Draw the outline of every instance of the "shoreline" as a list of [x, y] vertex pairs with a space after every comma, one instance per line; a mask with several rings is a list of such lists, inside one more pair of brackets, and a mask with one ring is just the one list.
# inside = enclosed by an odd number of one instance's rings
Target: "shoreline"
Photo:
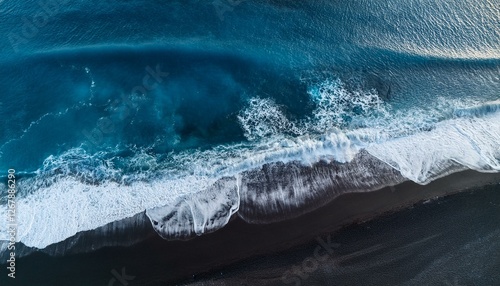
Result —
[[[196, 274], [207, 274], [235, 263], [256, 257], [278, 253], [309, 242], [320, 235], [338, 231], [344, 227], [375, 219], [385, 214], [397, 212], [420, 202], [491, 184], [500, 182], [500, 173], [480, 173], [473, 171], [464, 171], [439, 179], [424, 186], [408, 181], [393, 187], [387, 187], [376, 191], [344, 194], [322, 207], [293, 219], [269, 224], [248, 224], [236, 215], [223, 229], [185, 241], [167, 241], [160, 238], [154, 231], [144, 213], [139, 214], [131, 218], [110, 224], [92, 231], [82, 232], [62, 242], [49, 246], [52, 252], [72, 245], [76, 249], [83, 245], [104, 243], [102, 239], [115, 241], [114, 247], [105, 247], [89, 253], [73, 253], [69, 251], [64, 256], [52, 257], [39, 250], [19, 259], [18, 278], [15, 285], [65, 285], [56, 283], [60, 275], [81, 277], [80, 270], [85, 269], [89, 274], [80, 279], [82, 284], [73, 285], [101, 285], [111, 278], [111, 270], [126, 268], [128, 274], [136, 276], [135, 281], [150, 285], [156, 281], [167, 283], [187, 283]], [[57, 269], [56, 273], [39, 272], [32, 269], [41, 259], [49, 269]], [[129, 242], [129, 246], [118, 246], [120, 240]]]

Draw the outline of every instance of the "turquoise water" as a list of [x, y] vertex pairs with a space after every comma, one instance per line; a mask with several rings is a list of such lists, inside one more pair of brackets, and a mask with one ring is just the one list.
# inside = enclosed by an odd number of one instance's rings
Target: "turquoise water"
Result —
[[[89, 1], [41, 2], [4, 0], [0, 5], [0, 50], [0, 169], [14, 168], [19, 175], [18, 189], [19, 241], [39, 249], [81, 232], [146, 211], [159, 234], [165, 238], [176, 238], [214, 231], [224, 226], [232, 214], [238, 213], [249, 222], [282, 220], [315, 207], [306, 205], [310, 197], [327, 202], [340, 193], [371, 190], [411, 180], [422, 184], [465, 168], [491, 173], [500, 171], [500, 115], [498, 111], [500, 83], [500, 38], [498, 4], [491, 1], [384, 1], [310, 1], [299, 3], [283, 1], [242, 1], [223, 8], [204, 1]], [[312, 184], [299, 169], [322, 164], [354, 163], [344, 172], [323, 168]], [[334, 194], [320, 193], [333, 185], [338, 191]], [[269, 173], [265, 167], [271, 165], [276, 167]]]

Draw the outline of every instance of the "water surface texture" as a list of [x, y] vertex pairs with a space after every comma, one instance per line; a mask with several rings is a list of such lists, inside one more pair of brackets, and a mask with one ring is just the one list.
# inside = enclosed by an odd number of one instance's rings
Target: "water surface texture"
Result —
[[[77, 234], [145, 211], [157, 233], [165, 239], [189, 238], [222, 228], [234, 213], [249, 223], [264, 223], [288, 219], [320, 207], [342, 193], [372, 191], [409, 180], [423, 185], [452, 173], [469, 169], [484, 172], [500, 171], [500, 10], [498, 1], [481, 0], [415, 1], [319, 1], [135, 1], [19, 1], [5, 0], [0, 3], [0, 157], [0, 170], [15, 169], [17, 176], [18, 242], [41, 249]], [[0, 223], [1, 249], [6, 247], [7, 227]], [[5, 195], [0, 200], [0, 217], [7, 216]], [[7, 171], [2, 176], [2, 189], [6, 189]]]

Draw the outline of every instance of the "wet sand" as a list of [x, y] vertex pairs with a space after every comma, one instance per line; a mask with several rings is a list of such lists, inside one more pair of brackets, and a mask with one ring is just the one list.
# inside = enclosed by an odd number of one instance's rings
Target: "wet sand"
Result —
[[[115, 236], [139, 242], [127, 247], [106, 247], [90, 253], [67, 255], [60, 257], [54, 257], [38, 252], [19, 259], [18, 274], [14, 284], [9, 280], [4, 283], [5, 275], [0, 276], [1, 285], [107, 285], [116, 277], [116, 273], [126, 273], [131, 280], [130, 285], [173, 285], [193, 282], [204, 275], [214, 271], [219, 271], [232, 264], [261, 256], [270, 256], [302, 244], [306, 244], [325, 234], [334, 232], [345, 226], [373, 219], [387, 213], [404, 209], [418, 202], [440, 197], [479, 186], [500, 182], [500, 174], [482, 174], [466, 170], [435, 181], [425, 186], [409, 182], [372, 192], [344, 194], [321, 208], [290, 220], [268, 224], [249, 224], [235, 216], [229, 224], [221, 230], [186, 241], [166, 241], [156, 236], [143, 213], [127, 220], [114, 232]], [[96, 240], [114, 239], [111, 235], [103, 236], [106, 228], [116, 227], [117, 222], [99, 229], [78, 234], [78, 240], [70, 239], [57, 245], [67, 247], [70, 242], [76, 249], [82, 245], [96, 243]]]

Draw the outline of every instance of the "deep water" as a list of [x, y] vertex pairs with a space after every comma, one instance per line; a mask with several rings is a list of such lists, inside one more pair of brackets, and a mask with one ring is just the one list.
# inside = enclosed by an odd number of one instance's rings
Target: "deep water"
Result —
[[[159, 235], [167, 239], [183, 238], [215, 231], [225, 225], [233, 214], [256, 224], [291, 218], [325, 204], [342, 193], [370, 191], [409, 180], [422, 184], [467, 168], [487, 173], [500, 171], [500, 114], [499, 110], [500, 38], [498, 6], [494, 1], [346, 1], [256, 1], [224, 2], [224, 9], [208, 1], [62, 1], [43, 2], [3, 0], [0, 4], [0, 124], [0, 173], [2, 190], [6, 185], [7, 169], [14, 168], [18, 177], [18, 241], [39, 249], [72, 236], [145, 211]], [[6, 227], [0, 225], [1, 251], [5, 248]], [[6, 198], [0, 198], [0, 215], [5, 215]]]

